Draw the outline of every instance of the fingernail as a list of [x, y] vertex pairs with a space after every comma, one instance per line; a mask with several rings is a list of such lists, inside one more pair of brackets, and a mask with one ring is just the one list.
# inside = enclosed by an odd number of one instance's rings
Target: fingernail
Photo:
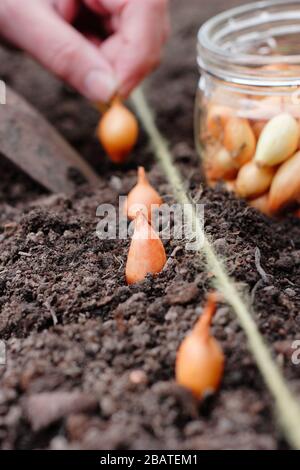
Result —
[[116, 78], [112, 75], [108, 75], [107, 72], [99, 70], [92, 70], [87, 76], [85, 82], [85, 93], [88, 98], [93, 101], [97, 101], [108, 102], [113, 96], [116, 92], [118, 88], [118, 84]]

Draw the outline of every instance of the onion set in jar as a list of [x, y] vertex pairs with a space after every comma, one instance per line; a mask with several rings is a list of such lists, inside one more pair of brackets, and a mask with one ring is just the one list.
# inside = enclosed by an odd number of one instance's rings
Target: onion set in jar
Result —
[[280, 112], [268, 121], [253, 121], [251, 130], [250, 120], [230, 116], [226, 121], [218, 141], [214, 140], [212, 134], [206, 144], [204, 150], [205, 159], [204, 166], [207, 181], [212, 185], [219, 181], [223, 181], [226, 189], [234, 192], [238, 196], [247, 200], [251, 206], [269, 216], [274, 216], [280, 213], [283, 209], [300, 205], [300, 122], [287, 112]]
[[258, 167], [254, 161], [250, 161], [241, 168], [238, 174], [236, 181], [236, 192], [240, 197], [245, 198], [254, 198], [259, 196], [267, 192], [270, 187], [275, 173], [275, 169], [271, 167]]
[[256, 139], [253, 131], [247, 119], [243, 119], [235, 117], [231, 117], [227, 122], [224, 129], [224, 146], [230, 153], [232, 157], [237, 163], [240, 167], [246, 163], [251, 160], [255, 152], [256, 144]]
[[293, 203], [296, 203], [300, 198], [300, 150], [297, 153], [283, 163], [278, 170], [272, 182], [269, 197], [269, 207], [272, 212], [276, 212]]
[[300, 128], [297, 120], [287, 113], [283, 113], [276, 116], [267, 123], [261, 133], [257, 146], [254, 161], [260, 166], [270, 166], [272, 167], [281, 163], [294, 154], [297, 150], [300, 136]]
[[300, 133], [300, 111], [299, 90], [300, 68], [298, 38], [300, 6], [297, 2], [278, 0], [275, 5], [272, 1], [265, 3], [252, 3], [242, 8], [233, 8], [207, 21], [198, 31], [198, 62], [201, 72], [196, 103], [195, 117], [196, 145], [203, 163], [203, 168], [207, 182], [213, 189], [220, 181], [224, 188], [245, 199], [250, 206], [270, 216], [280, 218], [288, 211], [292, 214], [300, 208], [300, 173], [299, 169]]

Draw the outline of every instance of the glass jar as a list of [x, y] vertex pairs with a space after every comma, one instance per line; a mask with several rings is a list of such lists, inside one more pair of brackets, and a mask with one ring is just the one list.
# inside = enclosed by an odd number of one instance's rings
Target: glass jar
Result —
[[300, 206], [300, 22], [300, 1], [273, 0], [249, 4], [229, 10], [212, 18], [203, 25], [198, 34], [198, 61], [201, 72], [196, 102], [195, 125], [196, 146], [201, 157], [206, 180], [211, 187], [222, 181], [228, 190], [247, 200], [250, 205], [271, 216], [297, 210]]

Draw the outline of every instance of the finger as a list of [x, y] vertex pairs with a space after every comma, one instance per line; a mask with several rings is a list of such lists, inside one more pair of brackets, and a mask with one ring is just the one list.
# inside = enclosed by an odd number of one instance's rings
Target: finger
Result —
[[115, 14], [120, 12], [124, 7], [129, 0], [84, 0], [87, 6], [93, 10], [94, 11], [101, 14]]
[[107, 12], [105, 9], [98, 0], [84, 0], [84, 3], [93, 11], [102, 15], [103, 14], [107, 14]]
[[[9, 8], [5, 9], [6, 18], [0, 18], [0, 27], [7, 38], [30, 53], [45, 66], [57, 75], [65, 80], [89, 99], [95, 101], [108, 101], [115, 93], [118, 87], [116, 78], [113, 69], [98, 48], [91, 44], [84, 37], [57, 15], [52, 8], [46, 8], [45, 3], [38, 0], [31, 0], [31, 9], [22, 1], [16, 8], [15, 2], [5, 0]], [[9, 20], [14, 17], [14, 21]]]
[[167, 1], [165, 0], [149, 0], [145, 1], [135, 0], [129, 0], [121, 13], [120, 20], [120, 26], [118, 32], [103, 43], [101, 50], [108, 60], [110, 60], [116, 72], [120, 86], [120, 91], [122, 95], [127, 96], [134, 87], [151, 71], [160, 63], [162, 46], [166, 39], [169, 27]]
[[71, 23], [75, 18], [79, 10], [79, 0], [52, 0], [53, 5], [58, 14], [68, 22]]
[[88, 33], [83, 32], [84, 37], [91, 43], [94, 44], [98, 49], [101, 46], [102, 42], [102, 40], [97, 36], [91, 33], [87, 32]]

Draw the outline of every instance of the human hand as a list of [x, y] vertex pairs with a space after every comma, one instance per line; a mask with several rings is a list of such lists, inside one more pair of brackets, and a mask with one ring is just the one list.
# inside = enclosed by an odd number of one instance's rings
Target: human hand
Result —
[[[168, 12], [168, 0], [7, 0], [0, 0], [0, 31], [3, 36], [19, 47], [27, 51], [48, 69], [67, 82], [92, 101], [107, 102], [117, 92], [125, 97], [160, 61], [162, 47], [167, 38], [169, 29]], [[99, 21], [99, 32], [101, 20], [109, 29], [110, 35], [103, 41], [95, 35], [83, 35], [71, 25], [79, 15], [83, 5], [93, 12]]]

